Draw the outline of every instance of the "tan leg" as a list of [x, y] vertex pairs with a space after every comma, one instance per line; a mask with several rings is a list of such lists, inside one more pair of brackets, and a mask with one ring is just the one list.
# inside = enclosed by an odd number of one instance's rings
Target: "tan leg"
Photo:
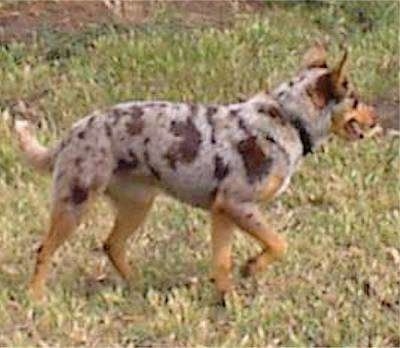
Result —
[[231, 247], [233, 234], [234, 224], [229, 218], [222, 213], [214, 212], [212, 214], [212, 278], [214, 279], [217, 290], [220, 296], [223, 297], [225, 293], [229, 292], [232, 288], [231, 273]]
[[66, 205], [59, 204], [52, 212], [50, 226], [49, 230], [42, 244], [38, 249], [35, 269], [29, 284], [29, 291], [34, 299], [39, 300], [43, 297], [44, 289], [51, 257], [55, 252], [72, 233], [78, 225], [78, 221], [77, 214]]
[[131, 270], [125, 258], [125, 248], [127, 240], [138, 228], [144, 220], [151, 206], [154, 199], [152, 198], [145, 202], [135, 202], [128, 199], [116, 201], [117, 213], [113, 229], [104, 243], [104, 250], [115, 268], [124, 280], [128, 281], [131, 274]]
[[238, 202], [233, 200], [225, 199], [219, 201], [218, 208], [227, 215], [243, 230], [255, 238], [263, 247], [263, 251], [257, 256], [249, 260], [243, 270], [243, 275], [249, 275], [262, 270], [266, 268], [267, 265], [283, 256], [287, 248], [287, 244], [284, 238], [279, 235], [270, 228], [255, 203], [249, 202]]

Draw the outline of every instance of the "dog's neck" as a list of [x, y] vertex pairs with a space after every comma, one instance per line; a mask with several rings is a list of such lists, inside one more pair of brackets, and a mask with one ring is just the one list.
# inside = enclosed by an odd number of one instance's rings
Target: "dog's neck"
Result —
[[303, 156], [316, 150], [328, 137], [331, 126], [332, 111], [335, 104], [334, 101], [330, 101], [326, 106], [321, 109], [316, 106], [311, 100], [307, 93], [307, 86], [311, 83], [311, 79], [315, 79], [316, 74], [321, 74], [322, 69], [316, 69], [316, 71], [306, 71], [301, 74], [289, 82], [283, 83], [271, 92], [272, 97], [277, 101], [291, 124], [297, 129], [300, 139], [303, 145]]

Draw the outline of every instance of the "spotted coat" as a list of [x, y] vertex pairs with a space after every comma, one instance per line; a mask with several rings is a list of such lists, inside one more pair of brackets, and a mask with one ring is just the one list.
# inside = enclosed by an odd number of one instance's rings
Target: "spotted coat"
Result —
[[271, 175], [282, 179], [276, 195], [284, 191], [303, 154], [307, 153], [325, 137], [330, 123], [328, 103], [332, 96], [327, 96], [326, 105], [315, 103], [310, 88], [326, 74], [328, 70], [319, 68], [306, 71], [294, 80], [281, 85], [270, 94], [261, 93], [241, 103], [222, 105], [211, 105], [165, 102], [130, 102], [118, 104], [103, 112], [95, 112], [75, 124], [70, 132], [57, 148], [55, 172], [55, 192], [63, 199], [79, 204], [86, 200], [87, 192], [94, 188], [108, 192], [113, 190], [113, 186], [122, 183], [126, 188], [139, 182], [162, 189], [176, 198], [195, 206], [209, 208], [218, 192], [243, 200], [255, 200]]

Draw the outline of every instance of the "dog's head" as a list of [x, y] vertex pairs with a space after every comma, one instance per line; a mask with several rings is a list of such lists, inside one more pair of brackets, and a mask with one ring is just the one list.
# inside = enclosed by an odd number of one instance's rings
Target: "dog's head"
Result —
[[317, 44], [306, 52], [304, 59], [304, 69], [317, 71], [315, 79], [310, 84], [307, 89], [307, 93], [316, 107], [322, 109], [329, 104], [332, 108], [332, 122], [331, 131], [336, 134], [347, 139], [354, 140], [363, 138], [366, 130], [377, 126], [377, 115], [373, 107], [361, 102], [357, 94], [346, 73], [347, 51], [344, 52], [342, 57], [337, 65], [332, 68], [328, 67], [326, 50], [323, 45]]

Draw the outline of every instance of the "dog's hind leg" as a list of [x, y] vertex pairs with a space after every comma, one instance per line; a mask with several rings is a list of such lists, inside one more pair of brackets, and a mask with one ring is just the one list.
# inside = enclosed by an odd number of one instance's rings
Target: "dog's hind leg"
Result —
[[53, 205], [51, 214], [49, 230], [37, 252], [36, 266], [35, 267], [34, 272], [29, 284], [29, 291], [34, 299], [39, 300], [43, 297], [43, 294], [49, 266], [51, 261], [51, 258], [56, 251], [67, 239], [78, 226], [79, 222], [81, 206], [79, 207], [72, 206], [71, 203], [57, 202]]
[[51, 258], [56, 251], [68, 238], [79, 225], [82, 216], [88, 205], [89, 201], [103, 191], [108, 179], [109, 171], [104, 170], [100, 171], [88, 171], [91, 175], [88, 174], [79, 176], [75, 167], [70, 168], [69, 167], [69, 157], [59, 159], [58, 168], [69, 168], [67, 172], [67, 170], [55, 169], [53, 185], [53, 197], [49, 229], [38, 251], [35, 269], [29, 285], [29, 289], [33, 297], [39, 299], [42, 297]]
[[231, 247], [235, 225], [227, 215], [226, 217], [223, 213], [217, 212], [212, 212], [212, 278], [215, 282], [217, 290], [222, 299], [224, 295], [230, 291], [232, 287], [231, 280]]
[[125, 249], [127, 240], [140, 226], [145, 219], [149, 210], [150, 210], [156, 194], [155, 190], [150, 187], [138, 187], [134, 191], [132, 197], [121, 196], [110, 194], [116, 208], [116, 218], [111, 232], [104, 243], [103, 248], [112, 264], [124, 280], [129, 281], [132, 274], [131, 269], [128, 264], [125, 257]]
[[269, 227], [258, 207], [254, 202], [242, 202], [228, 198], [224, 198], [219, 200], [217, 205], [218, 209], [227, 215], [234, 221], [236, 225], [253, 237], [260, 243], [263, 249], [261, 253], [255, 257], [250, 259], [242, 270], [243, 275], [249, 275], [262, 270], [270, 263], [282, 257], [287, 248], [287, 244], [284, 238], [278, 234]]

